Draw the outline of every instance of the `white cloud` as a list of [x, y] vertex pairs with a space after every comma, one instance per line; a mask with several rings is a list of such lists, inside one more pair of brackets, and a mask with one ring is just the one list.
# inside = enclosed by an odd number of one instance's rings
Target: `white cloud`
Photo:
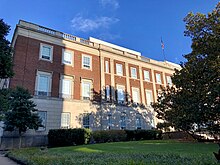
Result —
[[79, 14], [77, 14], [71, 21], [71, 25], [73, 29], [73, 31], [79, 31], [86, 32], [96, 30], [101, 28], [106, 29], [107, 29], [113, 24], [118, 22], [120, 20], [116, 18], [106, 17], [98, 17], [94, 19], [84, 18]]
[[101, 6], [105, 8], [108, 7], [112, 7], [113, 9], [117, 9], [121, 6], [119, 6], [119, 2], [116, 0], [101, 0], [99, 1], [101, 5]]

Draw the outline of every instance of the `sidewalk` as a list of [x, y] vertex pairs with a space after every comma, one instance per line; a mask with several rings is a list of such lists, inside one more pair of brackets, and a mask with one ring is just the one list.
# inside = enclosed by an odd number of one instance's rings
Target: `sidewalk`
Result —
[[0, 154], [0, 165], [19, 165], [17, 163], [4, 156], [5, 155]]

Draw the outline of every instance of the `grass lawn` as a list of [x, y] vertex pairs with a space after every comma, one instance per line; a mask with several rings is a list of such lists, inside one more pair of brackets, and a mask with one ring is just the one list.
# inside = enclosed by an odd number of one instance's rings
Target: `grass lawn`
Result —
[[148, 141], [138, 141], [126, 142], [108, 143], [87, 145], [67, 147], [53, 148], [46, 150], [42, 151], [38, 148], [29, 148], [17, 150], [12, 150], [9, 154], [9, 156], [15, 157], [20, 160], [22, 160], [28, 164], [39, 165], [61, 165], [84, 164], [94, 165], [107, 164], [118, 165], [133, 164], [149, 164], [158, 165], [187, 164], [205, 164], [209, 165], [214, 164], [218, 164], [213, 155], [213, 151], [217, 152], [219, 147], [215, 144], [209, 143], [192, 143], [172, 141], [157, 140], [150, 140]]

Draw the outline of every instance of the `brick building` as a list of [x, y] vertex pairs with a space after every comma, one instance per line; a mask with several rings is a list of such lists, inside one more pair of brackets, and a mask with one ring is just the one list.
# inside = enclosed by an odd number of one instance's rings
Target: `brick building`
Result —
[[141, 55], [141, 53], [102, 41], [91, 37], [87, 40], [21, 20], [15, 30], [12, 42], [15, 51], [13, 56], [15, 76], [9, 81], [9, 87], [22, 86], [30, 91], [39, 111], [39, 115], [42, 119], [44, 127], [41, 128], [33, 134], [47, 134], [49, 129], [66, 128], [79, 128], [83, 127], [95, 130], [100, 129], [104, 130], [109, 129], [150, 129], [154, 127], [158, 121], [153, 110], [150, 105], [151, 102], [155, 102], [161, 86], [173, 85], [170, 77], [173, 73], [175, 68], [180, 68], [179, 65], [168, 62], [162, 62], [149, 59]]

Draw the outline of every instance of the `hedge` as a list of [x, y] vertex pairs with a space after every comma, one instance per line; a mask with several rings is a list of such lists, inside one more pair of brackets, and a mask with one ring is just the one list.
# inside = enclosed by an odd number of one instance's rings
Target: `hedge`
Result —
[[49, 130], [48, 137], [48, 141], [49, 147], [57, 147], [66, 146], [79, 145], [86, 144], [90, 141], [91, 131], [88, 129], [77, 128], [75, 129], [57, 129]]
[[95, 143], [113, 142], [126, 141], [126, 136], [127, 138], [126, 132], [123, 130], [102, 130], [98, 131], [93, 131], [92, 134], [92, 139], [93, 139]]
[[134, 140], [138, 141], [139, 140], [153, 140], [162, 139], [162, 131], [156, 130], [126, 130], [127, 138], [128, 141]]

